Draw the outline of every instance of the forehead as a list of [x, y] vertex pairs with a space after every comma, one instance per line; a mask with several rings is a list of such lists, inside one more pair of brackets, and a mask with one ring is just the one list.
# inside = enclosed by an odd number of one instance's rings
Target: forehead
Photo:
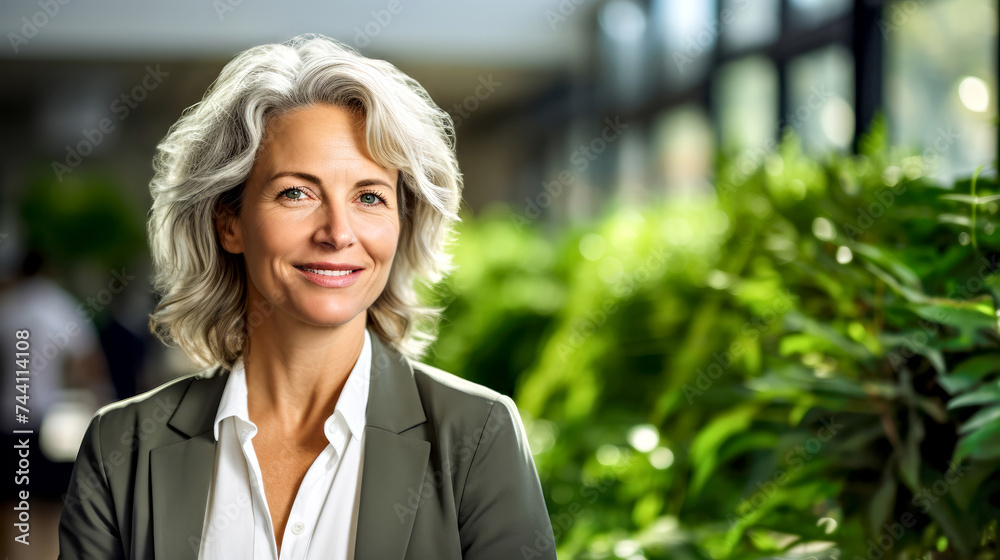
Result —
[[385, 168], [372, 160], [365, 145], [365, 119], [359, 112], [346, 110], [337, 106], [325, 104], [318, 104], [296, 109], [269, 119], [264, 139], [254, 167], [266, 171], [302, 171], [318, 174], [351, 170], [375, 174], [384, 178], [396, 178], [396, 170]]

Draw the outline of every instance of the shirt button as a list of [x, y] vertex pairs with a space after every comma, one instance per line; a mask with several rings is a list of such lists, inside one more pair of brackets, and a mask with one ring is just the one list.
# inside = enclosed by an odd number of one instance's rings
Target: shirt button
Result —
[[303, 532], [305, 528], [305, 524], [301, 522], [296, 522], [292, 524], [291, 529], [293, 534], [298, 535]]

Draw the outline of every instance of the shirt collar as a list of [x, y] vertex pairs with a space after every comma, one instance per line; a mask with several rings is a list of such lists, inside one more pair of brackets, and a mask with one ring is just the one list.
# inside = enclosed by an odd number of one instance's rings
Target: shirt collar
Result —
[[[366, 416], [370, 382], [372, 346], [367, 327], [364, 331], [364, 341], [362, 351], [349, 375], [335, 407], [334, 413], [325, 421], [324, 428], [328, 437], [331, 432], [334, 420], [338, 413], [344, 418], [353, 438], [359, 442], [367, 420]], [[256, 426], [249, 420], [245, 366], [241, 357], [235, 362], [225, 386], [215, 418], [214, 427], [215, 441], [219, 440], [221, 422], [232, 415], [251, 426], [256, 434]]]

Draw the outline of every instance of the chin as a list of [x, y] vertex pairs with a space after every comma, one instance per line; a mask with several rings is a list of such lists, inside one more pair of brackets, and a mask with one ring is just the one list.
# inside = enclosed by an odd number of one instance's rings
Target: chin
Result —
[[316, 326], [327, 326], [331, 327], [343, 325], [351, 321], [364, 311], [364, 309], [358, 308], [346, 309], [336, 305], [326, 307], [318, 305], [314, 305], [300, 310], [299, 317], [305, 323]]

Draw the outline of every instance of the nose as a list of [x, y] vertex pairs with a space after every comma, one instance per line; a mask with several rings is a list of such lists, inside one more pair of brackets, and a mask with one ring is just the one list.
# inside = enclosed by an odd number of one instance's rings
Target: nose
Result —
[[320, 244], [327, 245], [337, 250], [349, 247], [357, 241], [351, 222], [350, 210], [345, 202], [339, 202], [327, 201], [322, 204], [317, 211], [318, 217], [318, 224], [313, 237], [314, 241]]

